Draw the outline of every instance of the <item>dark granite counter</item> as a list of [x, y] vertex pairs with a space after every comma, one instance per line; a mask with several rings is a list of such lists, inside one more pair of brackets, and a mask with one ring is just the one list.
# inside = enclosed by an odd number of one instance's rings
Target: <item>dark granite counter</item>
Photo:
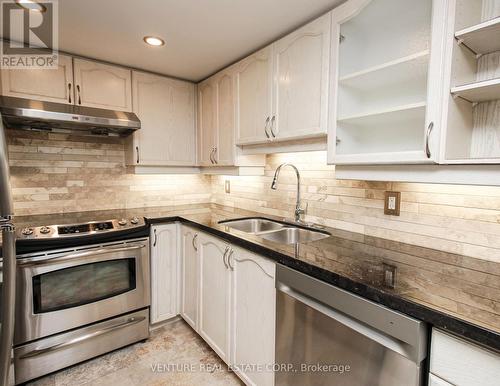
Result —
[[[218, 224], [221, 220], [253, 216], [282, 219], [236, 208], [205, 204], [160, 208], [146, 208], [111, 211], [87, 212], [60, 215], [26, 216], [15, 219], [16, 226], [52, 224], [66, 224], [123, 217], [144, 216], [150, 224], [155, 224], [179, 221], [184, 224], [221, 238], [228, 242], [265, 256], [279, 263], [383, 305], [493, 349], [500, 352], [500, 319], [494, 308], [500, 292], [500, 264], [492, 262], [364, 235], [330, 228], [325, 229], [332, 237], [304, 244], [284, 245], [269, 241], [257, 236], [231, 229], [223, 224]], [[387, 288], [384, 284], [384, 263], [396, 267], [396, 288]]]

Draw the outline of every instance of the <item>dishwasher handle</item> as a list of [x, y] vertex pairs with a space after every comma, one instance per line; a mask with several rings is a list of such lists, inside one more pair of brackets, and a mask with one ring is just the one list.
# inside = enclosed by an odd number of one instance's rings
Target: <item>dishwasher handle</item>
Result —
[[308, 296], [299, 292], [284, 284], [278, 282], [275, 287], [283, 293], [332, 319], [340, 323], [362, 335], [376, 342], [390, 350], [393, 351], [418, 364], [421, 360], [418, 350], [413, 346], [396, 338], [392, 337], [387, 334], [377, 330], [343, 313], [323, 304]]

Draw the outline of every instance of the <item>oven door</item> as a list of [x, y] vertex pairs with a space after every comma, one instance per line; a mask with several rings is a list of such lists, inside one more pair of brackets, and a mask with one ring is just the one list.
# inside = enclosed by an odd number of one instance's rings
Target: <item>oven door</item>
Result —
[[41, 256], [18, 258], [17, 283], [16, 327], [14, 341], [16, 345], [113, 317], [149, 306], [150, 302], [149, 277], [149, 246], [148, 238], [121, 243], [106, 244], [78, 250], [63, 250], [48, 252]]

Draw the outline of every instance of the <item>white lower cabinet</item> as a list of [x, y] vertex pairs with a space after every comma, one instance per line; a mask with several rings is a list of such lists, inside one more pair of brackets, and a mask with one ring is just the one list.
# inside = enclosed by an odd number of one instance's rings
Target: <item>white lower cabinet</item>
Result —
[[151, 230], [151, 313], [151, 322], [152, 324], [164, 321], [178, 315], [178, 279], [179, 263], [178, 265], [177, 230], [178, 226], [176, 223], [153, 226]]
[[199, 296], [199, 333], [202, 337], [227, 364], [229, 361], [229, 332], [230, 290], [230, 273], [225, 259], [227, 250], [229, 245], [218, 239], [201, 233], [198, 238], [198, 248], [200, 269]]
[[450, 383], [449, 383], [438, 377], [433, 374], [429, 374], [429, 380], [428, 385], [431, 386], [454, 386]]
[[275, 354], [275, 317], [276, 313], [275, 304], [275, 263], [265, 258], [240, 248], [234, 248], [233, 252], [229, 255], [228, 260], [232, 273], [231, 350], [231, 362], [234, 370], [247, 385], [265, 386], [274, 385], [274, 374], [272, 370]]
[[198, 254], [198, 249], [196, 245], [198, 233], [189, 227], [181, 226], [180, 231], [181, 276], [181, 300], [180, 313], [183, 318], [193, 329], [198, 330], [198, 298], [199, 292], [198, 283], [199, 285], [198, 274], [199, 261]]
[[500, 354], [488, 350], [477, 345], [436, 329], [433, 329], [430, 357], [430, 373], [429, 385], [434, 386], [441, 386], [450, 384], [457, 386], [491, 386], [499, 384], [500, 374]]
[[274, 386], [274, 375], [272, 368], [274, 361], [275, 335], [275, 263], [268, 259], [239, 248], [232, 246], [220, 239], [181, 225], [180, 230], [182, 265], [182, 277], [181, 315], [217, 353], [227, 364], [232, 366], [237, 375], [248, 385], [265, 386]]

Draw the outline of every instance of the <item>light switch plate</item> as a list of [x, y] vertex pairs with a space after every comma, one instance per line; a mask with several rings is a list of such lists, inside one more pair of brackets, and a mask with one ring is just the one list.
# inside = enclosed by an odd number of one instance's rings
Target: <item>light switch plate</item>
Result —
[[225, 193], [229, 194], [231, 189], [230, 188], [230, 180], [225, 180]]
[[385, 195], [384, 214], [389, 215], [399, 216], [400, 214], [401, 196], [401, 192], [387, 191], [386, 190]]

